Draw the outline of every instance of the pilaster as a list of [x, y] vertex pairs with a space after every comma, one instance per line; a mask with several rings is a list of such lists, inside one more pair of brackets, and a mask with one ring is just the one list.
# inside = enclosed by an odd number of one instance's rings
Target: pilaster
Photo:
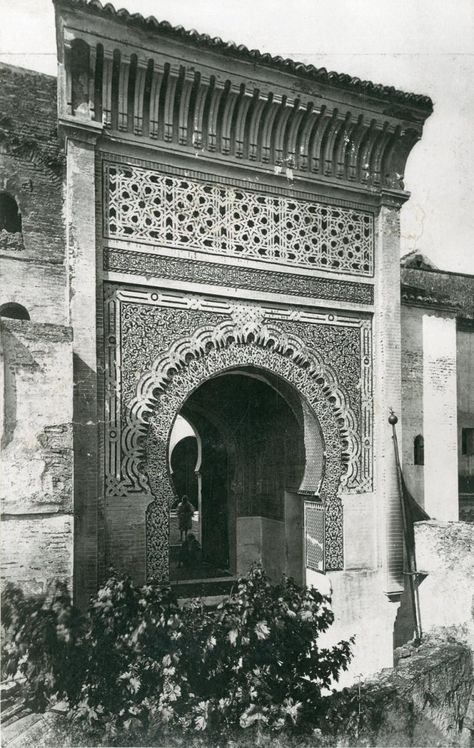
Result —
[[73, 423], [75, 492], [74, 497], [75, 530], [74, 549], [74, 601], [83, 608], [91, 594], [97, 589], [98, 473], [98, 411], [97, 388], [96, 321], [96, 220], [95, 197], [95, 144], [102, 127], [92, 123], [82, 124], [62, 119], [60, 125], [65, 136], [67, 165], [66, 190], [67, 262], [69, 308], [69, 323], [73, 330], [73, 372], [74, 384]]
[[[401, 339], [400, 316], [400, 199], [383, 192], [379, 212], [376, 222], [376, 272], [374, 318], [374, 423], [375, 493], [377, 509], [378, 539], [377, 549], [378, 561], [385, 573], [387, 594], [397, 593], [403, 589], [403, 543], [398, 486], [392, 432], [387, 420], [390, 407], [397, 413], [401, 413]], [[402, 434], [399, 429], [398, 436], [400, 443]]]

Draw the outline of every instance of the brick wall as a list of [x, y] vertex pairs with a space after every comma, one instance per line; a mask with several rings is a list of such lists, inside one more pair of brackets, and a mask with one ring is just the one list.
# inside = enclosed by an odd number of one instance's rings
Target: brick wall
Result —
[[14, 301], [25, 306], [34, 321], [64, 324], [66, 320], [65, 230], [64, 215], [64, 176], [63, 157], [57, 134], [56, 105], [56, 78], [0, 64], [0, 192], [7, 192], [17, 200], [22, 221], [22, 236], [0, 231], [0, 304]]
[[408, 488], [416, 500], [423, 506], [424, 502], [424, 465], [414, 465], [414, 440], [417, 435], [424, 436], [423, 415], [423, 309], [419, 307], [402, 306], [401, 322], [402, 326], [402, 414], [403, 442], [402, 457], [404, 475]]
[[462, 434], [463, 428], [474, 428], [474, 324], [468, 325], [458, 325], [457, 336], [457, 361], [458, 421], [458, 455], [459, 475], [460, 519], [474, 522], [474, 454], [463, 454], [462, 445]]
[[0, 396], [2, 467], [1, 497], [2, 505], [2, 576], [38, 592], [54, 577], [72, 578], [73, 513], [72, 376], [71, 330], [63, 326], [4, 319], [0, 323], [1, 349], [0, 371], [1, 375]]

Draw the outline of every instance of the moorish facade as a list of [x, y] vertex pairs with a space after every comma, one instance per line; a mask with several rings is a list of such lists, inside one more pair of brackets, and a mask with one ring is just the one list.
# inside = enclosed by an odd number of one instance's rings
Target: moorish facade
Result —
[[[400, 210], [408, 198], [403, 179], [406, 161], [433, 109], [430, 99], [285, 60], [86, 0], [56, 0], [58, 80], [4, 66], [5, 116], [1, 133], [2, 292], [4, 507], [5, 576], [38, 590], [57, 575], [70, 579], [77, 603], [83, 606], [112, 566], [142, 582], [153, 576], [172, 583], [182, 597], [197, 593], [214, 600], [257, 560], [274, 579], [285, 573], [305, 583], [332, 588], [336, 639], [356, 633], [371, 641], [371, 651], [356, 650], [355, 672], [369, 672], [391, 663], [394, 626], [404, 586], [402, 529], [394, 452], [387, 418], [390, 407], [402, 415], [405, 460], [410, 465], [416, 437], [424, 438], [426, 459], [439, 463], [439, 446], [429, 447], [429, 408], [417, 412], [415, 404], [449, 391], [447, 418], [452, 469], [439, 502], [440, 484], [409, 469], [410, 489], [440, 519], [458, 519], [456, 334], [472, 331], [472, 309], [412, 281], [419, 268], [406, 268], [400, 297]], [[446, 378], [432, 385], [416, 325], [445, 329], [455, 350]], [[185, 492], [194, 504], [193, 530], [202, 546], [203, 564], [192, 570], [180, 569], [176, 503]], [[402, 372], [410, 357], [410, 344], [421, 368], [414, 385]], [[467, 404], [464, 428], [469, 431], [473, 409]], [[402, 339], [403, 318], [412, 332]], [[470, 373], [470, 357], [461, 368]]]

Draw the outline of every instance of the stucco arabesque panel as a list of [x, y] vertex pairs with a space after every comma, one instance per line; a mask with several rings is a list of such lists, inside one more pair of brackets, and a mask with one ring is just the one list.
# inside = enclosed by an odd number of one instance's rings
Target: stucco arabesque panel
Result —
[[[169, 363], [175, 371], [169, 384], [163, 383], [162, 394], [156, 394], [157, 406], [151, 417], [147, 440], [147, 466], [149, 478], [155, 500], [149, 505], [147, 513], [147, 564], [148, 574], [166, 577], [168, 561], [163, 549], [167, 548], [169, 513], [169, 504], [173, 497], [172, 488], [167, 476], [167, 445], [170, 431], [175, 417], [189, 393], [212, 375], [237, 365], [249, 365], [273, 372], [292, 384], [307, 400], [316, 412], [325, 440], [325, 469], [320, 496], [326, 508], [326, 568], [338, 569], [343, 567], [343, 542], [342, 505], [337, 495], [345, 465], [353, 448], [351, 432], [355, 425], [343, 394], [334, 387], [329, 397], [323, 392], [330, 387], [322, 376], [314, 376], [323, 374], [317, 363], [308, 369], [297, 366], [291, 354], [287, 357], [280, 351], [254, 341], [233, 339], [230, 325], [226, 347], [208, 347], [205, 343], [202, 355], [189, 361], [181, 370], [171, 356], [160, 371], [165, 371]], [[262, 329], [262, 340], [273, 340], [277, 346], [275, 331]], [[213, 331], [209, 328], [197, 334], [212, 345], [210, 341]], [[187, 357], [195, 349], [194, 342], [191, 338], [185, 349]]]
[[147, 278], [161, 278], [183, 282], [189, 282], [222, 286], [229, 288], [263, 291], [270, 289], [274, 292], [292, 296], [307, 296], [315, 299], [372, 305], [374, 301], [374, 289], [372, 284], [325, 277], [316, 277], [266, 269], [237, 266], [182, 257], [175, 257], [154, 253], [147, 253], [115, 246], [106, 246], [104, 250], [104, 271], [109, 272], [116, 272], [143, 276]]
[[[110, 287], [107, 298], [106, 409], [106, 489], [109, 496], [149, 492], [147, 476], [143, 470], [144, 438], [149, 431], [147, 423], [149, 412], [143, 414], [142, 422], [122, 429], [122, 423], [129, 418], [129, 403], [138, 381], [148, 369], [157, 351], [166, 349], [171, 341], [179, 342], [185, 332], [207, 324], [213, 326], [230, 314], [233, 319], [233, 331], [255, 321], [262, 325], [266, 318], [278, 319], [278, 309], [263, 309], [247, 304], [232, 304], [189, 295], [138, 291]], [[356, 384], [354, 364], [339, 370], [350, 399], [353, 435], [348, 458], [350, 465], [345, 482], [345, 490], [360, 491], [370, 490], [372, 471], [371, 446], [371, 424], [370, 321], [324, 314], [314, 314], [282, 309], [283, 337], [288, 337], [293, 329], [303, 336], [292, 347], [300, 346], [304, 336], [310, 346], [319, 345], [322, 349], [319, 354], [329, 361], [332, 356], [337, 367], [344, 363], [335, 354], [346, 349], [346, 359], [359, 361], [360, 379]], [[334, 568], [340, 568], [342, 553], [342, 511], [339, 501], [334, 501], [340, 484], [342, 471], [326, 472], [326, 491], [334, 500], [328, 508], [328, 548]], [[163, 533], [167, 533], [167, 513], [159, 518], [160, 531], [156, 526], [156, 500], [149, 510], [149, 571], [162, 574], [164, 568]], [[243, 359], [252, 351], [253, 363], [267, 369], [274, 356], [253, 341], [227, 354], [227, 363], [221, 360], [220, 367], [243, 364]], [[311, 402], [326, 402], [323, 392], [310, 395], [303, 392], [303, 382], [308, 380], [307, 374], [294, 363], [288, 380]], [[170, 396], [171, 384], [167, 387], [168, 399], [160, 398], [160, 422], [171, 424], [181, 405]], [[341, 436], [327, 422], [325, 430], [326, 447], [341, 444]], [[182, 374], [174, 373], [172, 386], [189, 394], [189, 380], [182, 382]], [[206, 362], [201, 381], [213, 374], [209, 350], [200, 363]], [[156, 455], [158, 465], [161, 459], [164, 470], [166, 465], [166, 440], [163, 440], [161, 457]], [[315, 321], [332, 331], [328, 334], [316, 333]], [[163, 474], [162, 486], [166, 486], [165, 493], [171, 491], [168, 476]], [[281, 362], [285, 360], [280, 353], [274, 371], [281, 374]], [[298, 316], [305, 319], [313, 317], [309, 324], [298, 323]], [[189, 361], [186, 368], [189, 378], [192, 372]], [[164, 418], [166, 407], [169, 412], [168, 420]], [[360, 341], [359, 352], [356, 343], [357, 336]], [[318, 417], [324, 421], [324, 415], [318, 412]], [[159, 439], [153, 448], [158, 450]]]

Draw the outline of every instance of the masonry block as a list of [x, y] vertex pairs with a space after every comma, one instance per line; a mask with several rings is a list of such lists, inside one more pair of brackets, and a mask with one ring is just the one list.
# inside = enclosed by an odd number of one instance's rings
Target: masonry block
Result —
[[460, 635], [464, 636], [474, 650], [474, 524], [465, 522], [451, 522], [427, 521], [415, 523], [415, 537], [417, 568], [420, 573], [427, 575], [419, 587], [419, 592], [422, 626], [427, 631], [444, 627], [452, 627]]
[[[2, 318], [0, 331], [2, 349], [1, 372], [3, 382], [1, 387], [2, 511], [5, 522], [3, 533], [3, 572], [11, 579], [36, 585], [46, 583], [57, 567], [59, 576], [70, 576], [72, 572], [73, 484], [72, 397], [72, 334], [70, 328], [57, 325], [46, 325]], [[49, 548], [42, 568], [41, 554], [35, 559], [35, 555], [45, 544]]]

